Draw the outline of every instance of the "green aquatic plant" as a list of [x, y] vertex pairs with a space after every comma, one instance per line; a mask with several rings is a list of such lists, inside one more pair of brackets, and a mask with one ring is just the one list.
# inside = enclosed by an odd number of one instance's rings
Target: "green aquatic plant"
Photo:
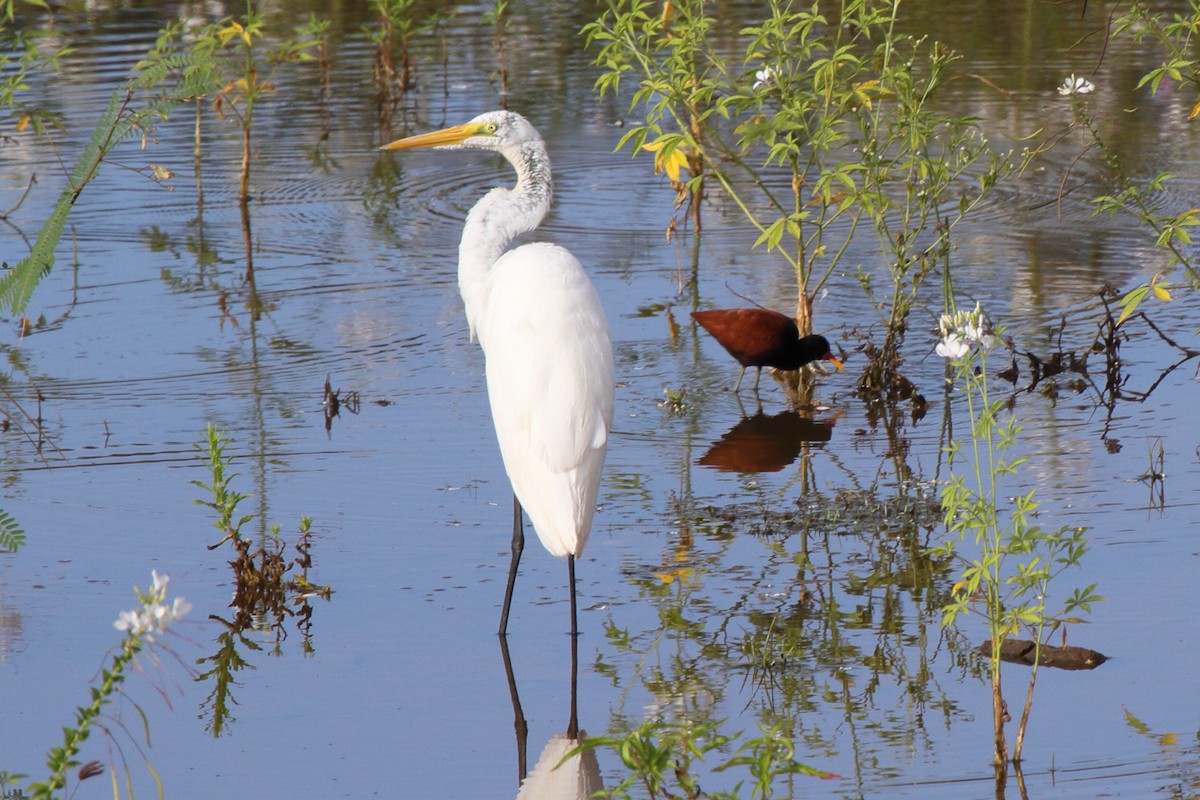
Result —
[[510, 21], [509, 0], [495, 0], [493, 7], [484, 12], [484, 21], [495, 29], [494, 37], [498, 64], [497, 74], [500, 90], [500, 107], [506, 110], [508, 93], [508, 71], [506, 53], [506, 41], [505, 37]]
[[[1005, 729], [1009, 711], [1003, 693], [1001, 658], [1004, 642], [1023, 628], [1029, 630], [1036, 645], [1024, 709], [1020, 719], [1011, 761], [1020, 762], [1040, 660], [1038, 652], [1048, 632], [1081, 620], [1076, 614], [1090, 612], [1092, 604], [1102, 599], [1091, 584], [1064, 597], [1060, 612], [1050, 610], [1051, 585], [1065, 570], [1078, 566], [1087, 550], [1086, 529], [1065, 527], [1051, 532], [1034, 523], [1039, 506], [1032, 490], [1005, 501], [1001, 482], [1014, 476], [1026, 459], [1006, 457], [1022, 430], [1015, 414], [1004, 420], [1005, 404], [990, 393], [988, 358], [1000, 335], [977, 305], [972, 312], [947, 312], [940, 320], [941, 339], [935, 351], [950, 363], [953, 376], [948, 388], [961, 396], [970, 428], [969, 437], [951, 437], [947, 449], [950, 467], [966, 465], [964, 470], [954, 472], [941, 490], [945, 524], [952, 537], [934, 555], [959, 558], [963, 567], [951, 601], [943, 608], [943, 624], [948, 627], [969, 612], [981, 613], [987, 625], [989, 670], [992, 696], [994, 761], [999, 767], [1010, 760]], [[975, 544], [974, 555], [962, 555], [966, 541]]]
[[[121, 612], [113, 626], [125, 634], [119, 648], [101, 672], [99, 684], [90, 688], [91, 702], [77, 709], [74, 725], [63, 728], [63, 744], [49, 751], [47, 763], [50, 773], [48, 779], [29, 785], [29, 797], [40, 800], [53, 800], [66, 785], [68, 771], [81, 766], [76, 757], [95, 727], [108, 731], [103, 721], [103, 711], [120, 690], [129, 671], [143, 668], [137, 659], [138, 654], [148, 647], [161, 646], [161, 637], [191, 610], [191, 604], [179, 596], [167, 603], [169, 577], [153, 570], [151, 587], [145, 591], [134, 589], [140, 604], [130, 611]], [[80, 780], [100, 774], [103, 770], [97, 762], [90, 762], [79, 773]], [[148, 762], [147, 767], [157, 783], [161, 796], [163, 786]], [[114, 776], [114, 794], [117, 794], [117, 784]]]
[[0, 552], [15, 552], [23, 546], [26, 540], [26, 536], [19, 524], [9, 513], [0, 509]]
[[[0, 307], [14, 314], [23, 312], [37, 286], [55, 265], [55, 254], [75, 203], [89, 183], [95, 179], [103, 162], [115, 148], [134, 137], [141, 137], [144, 143], [150, 141], [156, 127], [174, 107], [208, 90], [205, 74], [187, 77], [170, 86], [163, 83], [172, 71], [184, 68], [188, 62], [184, 57], [171, 57], [140, 66], [137, 74], [113, 92], [88, 141], [69, 174], [67, 184], [42, 228], [29, 254], [0, 274]], [[151, 163], [144, 171], [152, 177], [162, 173]]]
[[746, 772], [750, 779], [750, 798], [770, 798], [776, 796], [776, 782], [781, 776], [804, 775], [826, 779], [839, 777], [834, 774], [804, 765], [795, 759], [795, 749], [789, 738], [774, 730], [762, 729], [759, 736], [747, 739], [730, 755], [725, 755], [735, 738], [720, 733], [716, 722], [685, 726], [674, 725], [651, 718], [623, 736], [603, 737], [587, 737], [578, 749], [609, 749], [616, 755], [628, 773], [619, 784], [600, 793], [600, 797], [628, 800], [634, 787], [639, 787], [646, 798], [668, 800], [699, 800], [705, 798], [732, 800], [743, 797], [741, 780], [733, 791], [706, 792], [702, 789], [698, 769], [710, 758], [716, 756], [722, 760], [711, 768], [713, 772]]
[[741, 53], [728, 44], [732, 36], [715, 34], [721, 26], [714, 7], [700, 0], [667, 3], [666, 11], [646, 0], [606, 0], [601, 16], [583, 30], [602, 72], [595, 85], [601, 95], [617, 94], [632, 83], [631, 110], [640, 114], [617, 146], [654, 152], [655, 167], [674, 175], [699, 227], [699, 199], [713, 182], [759, 233], [757, 242], [792, 268], [799, 291], [794, 315], [802, 336], [813, 332], [812, 301], [860, 237], [873, 237], [888, 268], [889, 297], [876, 299], [872, 275], [859, 268], [861, 284], [885, 315], [886, 339], [872, 359], [879, 368], [864, 388], [888, 383], [898, 364], [903, 333], [923, 280], [936, 269], [948, 270], [953, 232], [1014, 169], [1010, 155], [994, 152], [972, 118], [940, 112], [935, 101], [956, 74], [951, 70], [958, 57], [942, 45], [900, 31], [900, 1], [843, 0], [832, 7], [775, 0], [765, 5], [764, 17], [737, 30]]
[[220, 541], [208, 547], [211, 551], [230, 541], [235, 556], [228, 562], [233, 574], [234, 594], [229, 606], [233, 611], [230, 620], [214, 614], [209, 617], [224, 626], [217, 638], [217, 651], [196, 661], [204, 671], [196, 677], [197, 682], [212, 681], [212, 687], [201, 708], [211, 713], [205, 727], [215, 737], [221, 736], [233, 720], [235, 674], [254, 667], [242, 653], [263, 649], [247, 631], [272, 633], [275, 641], [273, 655], [281, 655], [287, 619], [294, 619], [303, 639], [302, 649], [307, 656], [314, 652], [311, 633], [313, 609], [310, 601], [317, 596], [329, 601], [333, 589], [312, 583], [308, 576], [311, 565], [311, 519], [303, 515], [294, 547], [297, 555], [288, 561], [279, 526], [272, 526], [268, 535], [256, 547], [241, 529], [256, 516], [252, 514], [238, 515], [238, 506], [249, 497], [232, 488], [236, 474], [232, 470], [233, 455], [229, 452], [230, 440], [210, 423], [206, 427], [203, 441], [196, 446], [209, 474], [208, 482], [197, 480], [191, 482], [205, 491], [206, 497], [195, 501], [216, 513], [213, 523], [222, 534]]
[[333, 99], [332, 76], [333, 66], [331, 32], [333, 20], [320, 18], [312, 13], [304, 29], [304, 36], [314, 43], [315, 58], [319, 79], [319, 106], [321, 110], [321, 130], [318, 139], [319, 143], [314, 150], [316, 164], [326, 169], [330, 167], [328, 154], [321, 150], [330, 137], [333, 127], [333, 114], [329, 106]]
[[375, 49], [373, 78], [376, 85], [380, 126], [386, 134], [384, 141], [388, 140], [396, 111], [401, 108], [415, 80], [412, 42], [414, 38], [435, 28], [448, 15], [445, 11], [411, 0], [369, 0], [368, 5], [375, 16], [373, 22], [363, 28], [367, 38]]
[[236, 516], [237, 506], [249, 496], [234, 491], [231, 484], [237, 473], [230, 472], [233, 456], [227, 452], [231, 441], [210, 422], [206, 427], [203, 442], [195, 446], [203, 458], [210, 477], [209, 483], [193, 479], [192, 484], [204, 490], [209, 497], [194, 501], [215, 511], [217, 516], [213, 523], [222, 534], [222, 539], [208, 549], [215, 549], [229, 539], [241, 539], [240, 528], [255, 517], [251, 514]]
[[[1200, 208], [1194, 206], [1180, 210], [1162, 204], [1161, 198], [1170, 194], [1168, 186], [1177, 177], [1165, 171], [1148, 176], [1134, 174], [1109, 144], [1089, 105], [1087, 96], [1096, 89], [1090, 81], [1077, 82], [1073, 75], [1059, 88], [1059, 93], [1070, 97], [1076, 127], [1084, 131], [1090, 146], [1099, 152], [1111, 176], [1113, 190], [1093, 197], [1095, 213], [1132, 218], [1153, 237], [1166, 262], [1161, 271], [1168, 272], [1177, 267], [1183, 272], [1191, 289], [1200, 288], [1200, 268], [1195, 261], [1193, 229], [1200, 225]], [[1200, 34], [1200, 2], [1192, 0], [1179, 8], [1161, 6], [1135, 0], [1114, 10], [1108, 31], [1111, 38], [1132, 37], [1140, 46], [1155, 45], [1162, 57], [1158, 64], [1141, 75], [1137, 89], [1148, 89], [1153, 96], [1169, 86], [1172, 95], [1192, 104], [1186, 119], [1193, 121], [1200, 116], [1200, 60], [1193, 45]], [[1171, 284], [1160, 271], [1150, 280], [1127, 291], [1120, 304], [1123, 310], [1118, 325], [1130, 317], [1143, 301], [1152, 297], [1166, 303], [1171, 300]]]
[[248, 202], [252, 154], [253, 117], [256, 105], [277, 92], [274, 74], [283, 65], [314, 60], [313, 51], [319, 42], [309, 37], [315, 29], [311, 26], [301, 29], [299, 37], [286, 36], [269, 38], [261, 15], [251, 2], [247, 2], [246, 14], [242, 18], [227, 17], [196, 32], [191, 47], [191, 54], [198, 64], [204, 64], [204, 71], [218, 76], [222, 87], [213, 94], [212, 105], [220, 119], [233, 118], [241, 129], [242, 147], [239, 188], [239, 197], [243, 206]]
[[37, 134], [44, 133], [47, 126], [58, 126], [61, 118], [56, 113], [25, 101], [24, 94], [29, 87], [29, 79], [47, 70], [58, 71], [59, 60], [70, 52], [70, 48], [61, 44], [47, 50], [43, 40], [49, 37], [45, 32], [33, 31], [7, 30], [0, 22], [0, 109], [4, 109], [7, 118], [0, 130], [0, 143], [10, 139], [15, 135], [30, 130]]

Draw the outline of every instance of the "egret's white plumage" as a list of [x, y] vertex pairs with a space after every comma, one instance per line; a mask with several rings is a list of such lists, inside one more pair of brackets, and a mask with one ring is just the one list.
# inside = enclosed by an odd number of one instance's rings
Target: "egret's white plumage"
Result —
[[[574, 611], [573, 563], [584, 547], [591, 528], [612, 419], [614, 382], [611, 335], [599, 297], [578, 259], [561, 246], [536, 242], [509, 249], [515, 238], [536, 228], [548, 213], [552, 192], [550, 162], [542, 139], [530, 123], [518, 114], [501, 111], [481, 115], [467, 124], [394, 142], [384, 147], [392, 150], [431, 146], [446, 149], [480, 149], [498, 152], [510, 162], [519, 176], [515, 188], [493, 188], [469, 211], [460, 245], [458, 278], [470, 331], [484, 350], [489, 400], [500, 449], [516, 497], [529, 516], [542, 544], [554, 555], [570, 559]], [[519, 553], [516, 531], [509, 587], [510, 593]], [[505, 633], [507, 597], [500, 632]]]

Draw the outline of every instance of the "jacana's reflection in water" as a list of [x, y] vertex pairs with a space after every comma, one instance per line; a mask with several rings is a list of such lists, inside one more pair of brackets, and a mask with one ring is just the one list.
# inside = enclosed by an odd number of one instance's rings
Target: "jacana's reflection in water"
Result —
[[831, 440], [836, 420], [818, 421], [795, 411], [785, 411], [769, 416], [760, 410], [752, 416], [743, 418], [710, 447], [697, 462], [700, 466], [712, 467], [724, 471], [744, 473], [764, 473], [780, 471], [795, 461], [808, 443], [823, 443]]

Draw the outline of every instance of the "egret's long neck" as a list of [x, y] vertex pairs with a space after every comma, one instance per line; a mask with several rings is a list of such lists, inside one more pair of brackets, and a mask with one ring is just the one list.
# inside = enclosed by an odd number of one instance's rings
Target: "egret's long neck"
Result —
[[491, 269], [517, 236], [535, 230], [549, 210], [552, 190], [550, 161], [541, 143], [537, 142], [504, 154], [518, 173], [517, 183], [512, 189], [493, 188], [469, 211], [460, 245], [459, 272], [459, 285], [473, 339], [481, 336], [481, 317], [487, 305]]

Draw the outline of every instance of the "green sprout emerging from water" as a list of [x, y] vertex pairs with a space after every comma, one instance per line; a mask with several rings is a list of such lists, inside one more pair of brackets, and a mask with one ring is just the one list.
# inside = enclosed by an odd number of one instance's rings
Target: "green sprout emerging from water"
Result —
[[[1022, 430], [1015, 416], [1002, 422], [1003, 403], [989, 395], [987, 359], [999, 335], [977, 304], [974, 311], [943, 314], [940, 324], [941, 339], [935, 351], [950, 362], [954, 371], [952, 385], [960, 387], [971, 426], [969, 441], [953, 440], [948, 448], [951, 465], [967, 459], [967, 474], [954, 474], [941, 491], [947, 528], [958, 537], [936, 551], [946, 555], [956, 555], [957, 543], [971, 538], [980, 550], [974, 558], [966, 558], [961, 578], [954, 586], [954, 600], [943, 609], [943, 623], [948, 625], [968, 611], [979, 610], [987, 621], [993, 707], [995, 764], [1003, 765], [1009, 760], [1004, 725], [1009, 712], [1002, 691], [1000, 663], [1004, 641], [1025, 627], [1033, 634], [1035, 648], [1040, 648], [1048, 631], [1079, 619], [1068, 615], [1076, 611], [1089, 612], [1091, 604], [1101, 599], [1092, 586], [1075, 590], [1065, 601], [1060, 615], [1054, 615], [1046, 609], [1051, 581], [1069, 567], [1077, 566], [1088, 548], [1084, 528], [1064, 528], [1049, 533], [1031, 522], [1039, 507], [1032, 490], [1011, 499], [1006, 516], [1001, 513], [1000, 481], [1015, 474], [1025, 458], [1006, 459], [1004, 455]], [[1031, 706], [1039, 659], [1035, 653], [1024, 711], [1020, 720], [1012, 760], [1019, 763]]]
[[[632, 788], [640, 786], [647, 797], [668, 800], [699, 800], [703, 798], [734, 800], [742, 796], [739, 791], [713, 793], [702, 790], [696, 769], [709, 757], [723, 751], [733, 742], [733, 738], [719, 733], [715, 722], [688, 726], [673, 725], [660, 720], [648, 720], [623, 737], [598, 737], [586, 739], [579, 749], [608, 748], [615, 753], [630, 774], [616, 787], [601, 792], [598, 796], [628, 800]], [[712, 769], [716, 772], [746, 770], [753, 781], [750, 797], [766, 799], [774, 796], [773, 785], [780, 776], [797, 774], [828, 779], [840, 777], [835, 774], [804, 765], [795, 759], [795, 749], [791, 740], [780, 732], [763, 728], [760, 736], [746, 740], [735, 752]]]
[[236, 673], [253, 666], [242, 653], [261, 650], [261, 646], [246, 632], [273, 633], [275, 640], [274, 654], [279, 655], [285, 635], [284, 623], [292, 618], [303, 638], [302, 647], [306, 655], [313, 654], [312, 635], [312, 597], [331, 598], [332, 588], [312, 583], [308, 577], [311, 565], [311, 519], [301, 516], [298, 536], [293, 546], [297, 555], [290, 560], [285, 557], [285, 545], [278, 526], [272, 526], [265, 536], [254, 537], [243, 534], [242, 527], [255, 518], [255, 514], [239, 515], [237, 508], [248, 496], [234, 490], [233, 456], [227, 451], [231, 441], [210, 423], [206, 428], [204, 441], [197, 446], [210, 475], [210, 482], [194, 481], [209, 497], [195, 501], [216, 513], [214, 524], [222, 533], [222, 538], [208, 549], [214, 550], [229, 542], [235, 556], [228, 562], [232, 572], [234, 591], [229, 620], [214, 614], [209, 618], [225, 627], [218, 635], [216, 652], [195, 662], [204, 670], [196, 679], [200, 682], [211, 681], [212, 689], [201, 707], [211, 713], [207, 728], [216, 737], [222, 735], [234, 719], [231, 714]]

